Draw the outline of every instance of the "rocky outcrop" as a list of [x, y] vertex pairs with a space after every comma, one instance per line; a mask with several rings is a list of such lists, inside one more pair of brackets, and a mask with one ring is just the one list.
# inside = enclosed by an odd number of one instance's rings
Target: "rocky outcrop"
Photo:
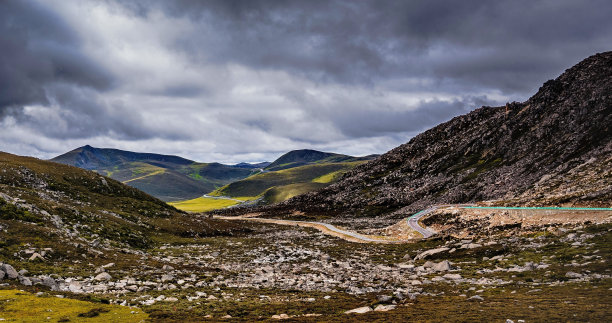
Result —
[[610, 177], [612, 170], [612, 51], [589, 57], [553, 80], [546, 82], [533, 97], [522, 103], [514, 102], [501, 107], [482, 107], [429, 130], [374, 160], [349, 172], [337, 183], [315, 192], [296, 197], [281, 204], [257, 210], [273, 214], [305, 214], [354, 217], [403, 216], [433, 204], [444, 203], [461, 203], [500, 199], [500, 204], [609, 206], [612, 196]]

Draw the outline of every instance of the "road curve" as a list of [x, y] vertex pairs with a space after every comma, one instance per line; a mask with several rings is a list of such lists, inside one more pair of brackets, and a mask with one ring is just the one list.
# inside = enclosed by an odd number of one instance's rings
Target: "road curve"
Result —
[[349, 241], [356, 242], [367, 243], [371, 242], [376, 243], [400, 243], [407, 242], [407, 240], [401, 240], [381, 239], [338, 228], [334, 225], [320, 222], [314, 222], [290, 220], [272, 219], [252, 217], [233, 217], [215, 216], [214, 218], [229, 220], [243, 220], [264, 223], [268, 223], [284, 225], [289, 225], [315, 228], [327, 234], [335, 236]]
[[424, 216], [436, 210], [439, 206], [432, 206], [413, 215], [406, 219], [410, 227], [416, 231], [423, 235], [424, 238], [428, 238], [435, 234], [436, 232], [429, 230], [425, 228], [421, 227], [418, 221]]

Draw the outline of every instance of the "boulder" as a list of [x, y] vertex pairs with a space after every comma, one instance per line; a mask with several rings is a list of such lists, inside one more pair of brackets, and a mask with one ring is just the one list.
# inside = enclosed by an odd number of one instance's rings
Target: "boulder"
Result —
[[361, 307], [350, 310], [343, 312], [346, 314], [361, 314], [369, 312], [373, 311], [372, 310], [372, 308], [368, 306], [364, 306], [366, 307]]
[[99, 274], [93, 278], [97, 281], [107, 281], [112, 279], [112, 276], [109, 274], [105, 272]]
[[419, 260], [435, 254], [445, 252], [451, 249], [447, 248], [448, 247], [440, 247], [442, 248], [431, 249], [421, 253], [414, 258], [415, 260]]
[[396, 308], [396, 305], [379, 305], [373, 310], [376, 311], [382, 311], [384, 312], [392, 310]]
[[457, 274], [445, 274], [443, 277], [443, 278], [451, 280], [458, 280], [462, 278], [461, 275]]
[[48, 287], [52, 290], [57, 290], [57, 282], [52, 278], [48, 276], [43, 276], [41, 280], [42, 280], [41, 284]]
[[445, 260], [438, 263], [434, 264], [431, 268], [436, 271], [447, 271], [452, 269], [452, 267], [449, 261], [447, 260]]
[[31, 281], [28, 277], [19, 275], [18, 277], [19, 283], [25, 286], [32, 286], [32, 282]]
[[28, 260], [30, 261], [41, 260], [39, 261], [44, 261], [44, 259], [41, 254], [34, 252], [36, 253], [34, 253], [30, 256]]
[[9, 279], [17, 279], [19, 275], [17, 271], [11, 265], [7, 264], [2, 264], [2, 266], [0, 266], [0, 270], [2, 270], [7, 275]]

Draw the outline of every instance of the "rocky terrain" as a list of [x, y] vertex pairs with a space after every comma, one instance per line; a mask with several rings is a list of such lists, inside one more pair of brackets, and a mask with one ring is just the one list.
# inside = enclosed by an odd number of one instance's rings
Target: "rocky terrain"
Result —
[[434, 204], [476, 202], [496, 199], [499, 205], [609, 206], [612, 199], [612, 88], [612, 51], [591, 56], [568, 70], [556, 79], [546, 82], [535, 95], [525, 102], [513, 102], [501, 107], [482, 107], [429, 130], [374, 160], [346, 173], [339, 182], [315, 192], [296, 197], [279, 205], [258, 210], [272, 216], [299, 214], [332, 218], [343, 217], [387, 217], [400, 218]]
[[[0, 265], [1, 284], [38, 292], [40, 296], [91, 297], [107, 303], [139, 307], [156, 320], [253, 320], [290, 318], [308, 321], [348, 320], [353, 315], [366, 315], [358, 319], [397, 319], [401, 317], [438, 320], [475, 315], [493, 320], [540, 320], [570, 318], [581, 320], [600, 321], [612, 313], [606, 305], [612, 300], [610, 271], [612, 227], [608, 224], [582, 226], [558, 225], [542, 233], [494, 238], [482, 234], [462, 239], [450, 236], [408, 244], [392, 245], [355, 244], [324, 235], [316, 231], [283, 226], [247, 224], [251, 231], [248, 235], [220, 238], [203, 238], [164, 243], [142, 250], [123, 250], [130, 257], [113, 255], [112, 251], [96, 256], [91, 255], [69, 262], [68, 266], [46, 267], [54, 261], [52, 248], [24, 247], [10, 259], [18, 268], [7, 263]], [[435, 313], [444, 302], [444, 313]]]

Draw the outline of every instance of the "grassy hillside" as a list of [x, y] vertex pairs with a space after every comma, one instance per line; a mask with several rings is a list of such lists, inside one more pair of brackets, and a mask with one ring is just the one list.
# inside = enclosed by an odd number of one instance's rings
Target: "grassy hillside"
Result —
[[101, 174], [112, 178], [134, 187], [165, 201], [175, 201], [196, 198], [234, 181], [239, 180], [259, 171], [257, 167], [246, 167], [251, 164], [232, 166], [215, 163], [198, 163], [181, 157], [165, 155], [133, 152], [114, 149], [96, 148], [89, 146], [84, 146], [52, 159], [51, 161], [96, 171]]
[[362, 163], [362, 161], [356, 161], [352, 162], [313, 164], [257, 174], [242, 180], [231, 183], [211, 193], [211, 195], [234, 197], [263, 197], [266, 203], [276, 203], [301, 194], [324, 187], [335, 181], [345, 172]]
[[283, 155], [266, 167], [265, 169], [269, 171], [275, 171], [297, 167], [314, 164], [318, 164], [337, 163], [344, 162], [365, 161], [373, 159], [375, 155], [363, 157], [356, 157], [340, 154], [317, 151], [315, 150], [304, 149], [302, 150], [297, 150], [291, 151]]

